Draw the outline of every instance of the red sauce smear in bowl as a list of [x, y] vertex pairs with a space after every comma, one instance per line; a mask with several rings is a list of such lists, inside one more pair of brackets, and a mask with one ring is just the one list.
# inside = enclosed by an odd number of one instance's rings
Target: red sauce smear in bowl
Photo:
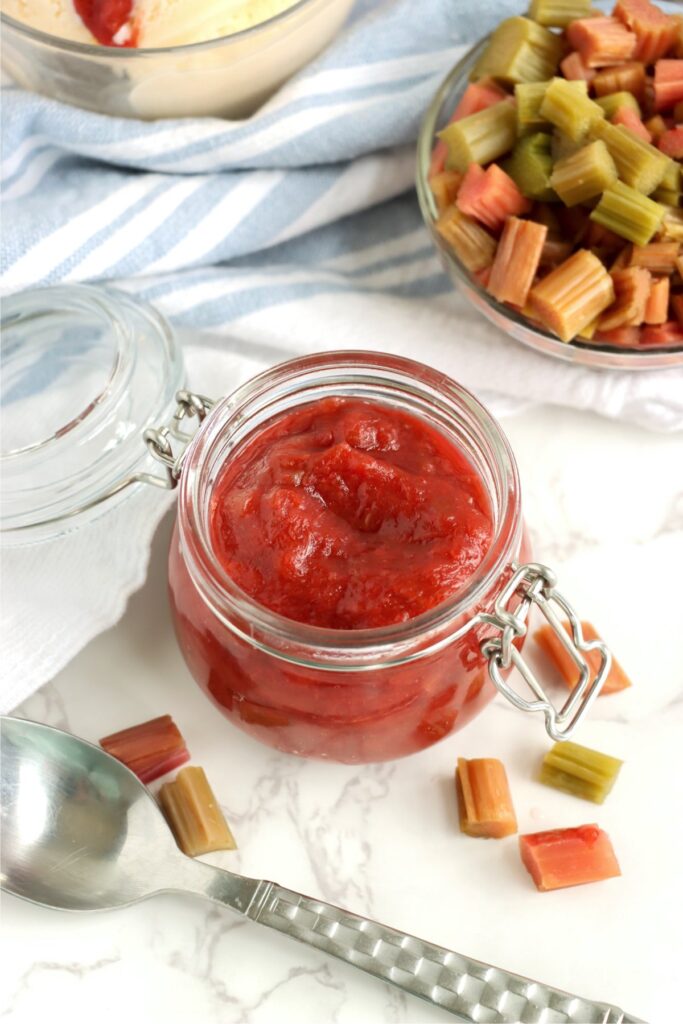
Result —
[[[74, 0], [74, 6], [81, 19], [88, 29], [99, 43], [109, 46], [136, 47], [136, 32], [131, 20], [134, 0]], [[126, 24], [130, 24], [130, 35], [120, 43], [115, 42], [116, 35]]]

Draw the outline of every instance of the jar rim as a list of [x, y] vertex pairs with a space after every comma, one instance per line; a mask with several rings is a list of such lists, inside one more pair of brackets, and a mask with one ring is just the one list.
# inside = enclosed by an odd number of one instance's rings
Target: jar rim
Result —
[[[191, 580], [214, 614], [229, 628], [235, 630], [235, 615], [243, 625], [237, 629], [248, 641], [269, 651], [272, 643], [315, 651], [315, 665], [326, 658], [342, 660], [348, 672], [348, 659], [357, 657], [375, 659], [388, 651], [398, 652], [435, 636], [464, 617], [471, 621], [474, 609], [507, 570], [522, 534], [520, 487], [517, 466], [509, 442], [495, 418], [468, 390], [440, 371], [413, 360], [377, 352], [346, 350], [301, 357], [279, 364], [254, 377], [216, 405], [186, 452], [180, 484], [178, 504], [179, 543]], [[465, 587], [447, 600], [406, 621], [369, 629], [331, 629], [303, 623], [266, 608], [238, 587], [214, 556], [209, 531], [207, 487], [216, 481], [206, 479], [206, 471], [218, 445], [232, 435], [238, 445], [257, 425], [248, 423], [250, 405], [273, 410], [275, 401], [287, 401], [299, 395], [299, 404], [312, 401], [315, 378], [339, 389], [334, 394], [343, 394], [346, 387], [355, 398], [361, 381], [377, 386], [386, 384], [435, 407], [439, 402], [442, 414], [461, 417], [463, 422], [475, 435], [491, 475], [485, 482], [494, 513], [494, 536], [486, 554]], [[492, 494], [491, 480], [497, 485]]]

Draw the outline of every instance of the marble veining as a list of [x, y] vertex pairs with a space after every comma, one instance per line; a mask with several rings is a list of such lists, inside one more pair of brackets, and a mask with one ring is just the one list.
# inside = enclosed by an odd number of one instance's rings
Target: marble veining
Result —
[[[584, 617], [597, 623], [636, 682], [632, 692], [599, 700], [578, 741], [626, 759], [622, 775], [605, 806], [597, 807], [539, 786], [532, 777], [547, 744], [540, 719], [519, 713], [499, 699], [468, 728], [418, 756], [393, 763], [359, 766], [306, 762], [262, 747], [227, 725], [192, 684], [173, 641], [165, 598], [165, 556], [171, 518], [164, 520], [155, 541], [148, 580], [117, 627], [93, 642], [69, 667], [17, 711], [95, 741], [106, 732], [170, 711], [182, 726], [195, 762], [204, 766], [237, 838], [240, 850], [206, 857], [213, 864], [272, 880], [463, 953], [592, 998], [608, 1001], [657, 1024], [676, 1018], [680, 948], [680, 864], [683, 857], [683, 824], [671, 809], [680, 804], [678, 755], [683, 714], [683, 670], [677, 644], [681, 618], [680, 576], [683, 565], [683, 439], [654, 435], [562, 409], [534, 409], [504, 423], [520, 464], [524, 506], [536, 557], [557, 569], [562, 589]], [[455, 1018], [314, 950], [194, 897], [166, 894], [124, 910], [92, 916], [49, 912], [6, 896], [2, 901], [4, 935], [2, 1013], [13, 1024], [33, 1024], [40, 1019], [76, 1024], [162, 1021], [166, 1024], [429, 1024]], [[501, 756], [508, 769], [521, 831], [599, 821], [612, 837], [624, 877], [595, 886], [539, 896], [520, 864], [515, 839], [486, 843], [459, 834], [451, 774], [458, 756]], [[548, 676], [543, 656], [529, 652], [530, 661]], [[548, 686], [560, 700], [565, 691], [551, 680]]]

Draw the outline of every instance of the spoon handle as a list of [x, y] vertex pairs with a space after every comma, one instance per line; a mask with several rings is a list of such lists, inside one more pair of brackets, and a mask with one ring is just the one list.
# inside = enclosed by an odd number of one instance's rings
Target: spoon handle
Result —
[[469, 958], [320, 901], [314, 900], [272, 883], [262, 883], [263, 887], [247, 912], [252, 919], [326, 952], [451, 1012], [468, 1022], [482, 1021], [512, 1024], [530, 1024], [543, 1020], [576, 1024], [638, 1024], [638, 1019], [609, 1004], [593, 1002]]

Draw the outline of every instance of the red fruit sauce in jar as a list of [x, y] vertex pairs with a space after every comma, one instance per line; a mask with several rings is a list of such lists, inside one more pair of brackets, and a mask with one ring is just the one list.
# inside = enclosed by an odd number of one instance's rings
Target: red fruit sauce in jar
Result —
[[260, 740], [287, 752], [351, 763], [387, 760], [420, 751], [467, 723], [495, 694], [481, 642], [493, 632], [478, 616], [491, 608], [512, 574], [511, 563], [528, 560], [514, 459], [497, 425], [474, 399], [442, 374], [406, 360], [373, 354], [335, 353], [293, 361], [260, 375], [216, 407], [190, 447], [181, 472], [178, 515], [169, 558], [170, 599], [180, 647], [194, 678], [231, 721]]
[[405, 622], [451, 597], [468, 582], [489, 546], [492, 532], [492, 513], [484, 485], [460, 449], [427, 423], [401, 411], [355, 399], [331, 398], [284, 413], [246, 442], [219, 477], [211, 499], [211, 539], [216, 558], [239, 587], [265, 607], [300, 622], [331, 629], [358, 630]]

